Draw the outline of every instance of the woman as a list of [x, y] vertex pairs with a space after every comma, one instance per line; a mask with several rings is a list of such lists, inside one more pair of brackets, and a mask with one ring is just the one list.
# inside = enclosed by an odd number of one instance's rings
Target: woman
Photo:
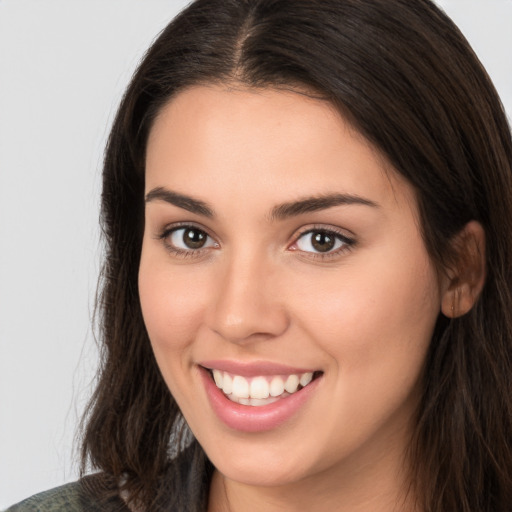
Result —
[[99, 301], [104, 344], [101, 378], [84, 422], [83, 465], [102, 472], [32, 500], [35, 507], [65, 506], [79, 510], [231, 510], [506, 511], [512, 504], [510, 435], [512, 419], [510, 395], [512, 204], [512, 141], [503, 108], [484, 70], [455, 26], [429, 0], [303, 0], [198, 0], [167, 27], [148, 52], [128, 88], [112, 130], [105, 157], [102, 210], [108, 251]]

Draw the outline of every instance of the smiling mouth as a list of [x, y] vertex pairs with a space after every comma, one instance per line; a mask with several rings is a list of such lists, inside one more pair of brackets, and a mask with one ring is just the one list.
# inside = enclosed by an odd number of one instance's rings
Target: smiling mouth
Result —
[[290, 396], [307, 386], [324, 373], [319, 371], [285, 375], [268, 375], [249, 377], [237, 375], [217, 369], [212, 369], [206, 368], [218, 389], [222, 391], [227, 398], [233, 402], [243, 405], [256, 406], [263, 406], [273, 403]]

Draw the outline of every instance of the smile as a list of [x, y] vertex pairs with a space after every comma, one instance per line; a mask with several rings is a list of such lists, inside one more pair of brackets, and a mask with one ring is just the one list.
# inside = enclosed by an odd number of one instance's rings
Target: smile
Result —
[[282, 375], [271, 375], [248, 377], [248, 378], [217, 369], [213, 369], [211, 372], [216, 385], [226, 396], [230, 400], [237, 403], [248, 406], [262, 406], [270, 404], [287, 397], [295, 393], [308, 385], [314, 379], [314, 372], [306, 372], [298, 374]]
[[220, 361], [203, 361], [197, 367], [209, 402], [213, 412], [226, 426], [232, 429], [245, 432], [262, 432], [274, 429], [287, 422], [294, 416], [306, 410], [310, 401], [322, 384], [324, 372], [305, 368], [296, 368], [268, 362], [245, 363]]

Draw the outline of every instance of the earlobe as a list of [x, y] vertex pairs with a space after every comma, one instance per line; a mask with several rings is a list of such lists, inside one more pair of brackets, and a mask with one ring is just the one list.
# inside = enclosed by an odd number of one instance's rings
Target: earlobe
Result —
[[455, 318], [463, 315], [470, 311], [476, 302], [484, 286], [486, 272], [485, 243], [485, 233], [481, 223], [471, 220], [455, 238], [453, 242], [456, 255], [456, 263], [448, 270], [447, 281], [442, 297], [441, 310], [444, 315], [450, 318]]

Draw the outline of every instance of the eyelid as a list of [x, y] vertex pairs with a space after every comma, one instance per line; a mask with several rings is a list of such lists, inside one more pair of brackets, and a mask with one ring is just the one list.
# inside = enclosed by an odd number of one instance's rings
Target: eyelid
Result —
[[177, 222], [173, 222], [166, 225], [159, 229], [155, 238], [160, 238], [166, 235], [172, 231], [174, 231], [178, 229], [189, 228], [197, 229], [206, 233], [213, 238], [208, 229], [204, 226], [200, 224], [193, 221], [179, 221]]
[[[300, 252], [305, 258], [320, 259], [327, 259], [342, 255], [344, 253], [353, 249], [357, 242], [355, 237], [352, 233], [348, 234], [346, 229], [343, 229], [336, 226], [316, 224], [300, 228], [293, 237], [293, 242], [288, 246], [288, 250]], [[337, 249], [325, 253], [309, 251], [303, 251], [292, 246], [296, 245], [300, 238], [308, 234], [316, 232], [321, 232], [333, 234], [337, 239], [342, 241], [343, 245]]]
[[[352, 233], [348, 234], [346, 229], [331, 225], [315, 224], [301, 227], [293, 236], [293, 241], [287, 246], [287, 250], [296, 251], [306, 258], [325, 260], [339, 256], [346, 252], [351, 250], [356, 244], [356, 239]], [[209, 229], [193, 221], [181, 221], [165, 225], [155, 237], [155, 238], [162, 241], [166, 249], [174, 255], [182, 257], [198, 257], [211, 250], [219, 248], [220, 244], [215, 236], [211, 234]], [[293, 246], [297, 244], [298, 240], [302, 237], [315, 232], [322, 232], [331, 234], [343, 242], [343, 245], [337, 249], [326, 252], [305, 251]], [[203, 232], [214, 242], [214, 246], [210, 245], [206, 247], [184, 249], [170, 244], [166, 240], [172, 233], [178, 230], [187, 228], [196, 229]]]
[[[181, 221], [166, 225], [159, 231], [155, 237], [157, 240], [161, 240], [166, 249], [174, 255], [182, 257], [198, 257], [204, 255], [204, 253], [212, 249], [220, 247], [220, 244], [207, 228], [193, 221]], [[204, 232], [207, 236], [210, 239], [214, 242], [214, 246], [201, 247], [196, 249], [191, 248], [185, 249], [175, 246], [167, 242], [166, 239], [174, 232], [183, 229], [188, 229], [193, 229]]]

